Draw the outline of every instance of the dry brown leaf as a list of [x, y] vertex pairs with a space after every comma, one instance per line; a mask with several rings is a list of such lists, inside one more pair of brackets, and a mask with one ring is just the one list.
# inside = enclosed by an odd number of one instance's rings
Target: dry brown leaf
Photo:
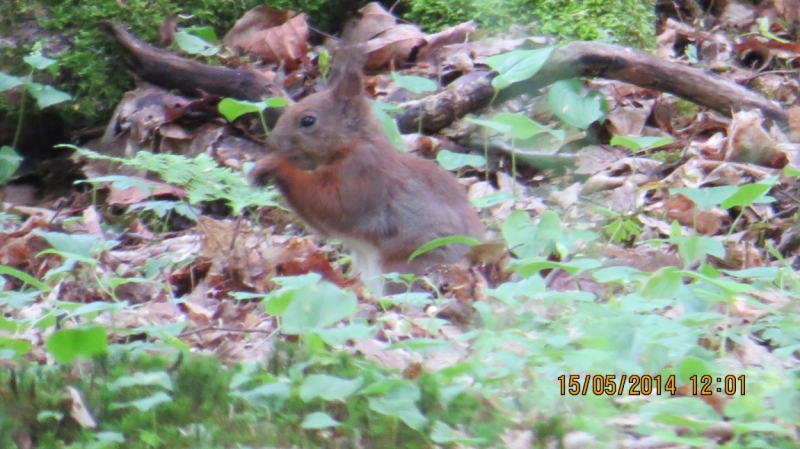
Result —
[[365, 70], [376, 70], [390, 65], [409, 61], [413, 52], [425, 43], [424, 35], [416, 26], [405, 24], [400, 24], [391, 28], [379, 36], [367, 42], [365, 50], [368, 56], [365, 65]]
[[536, 440], [532, 431], [530, 430], [515, 430], [507, 429], [500, 437], [503, 442], [504, 446], [510, 449], [527, 449], [533, 447]]
[[795, 23], [800, 20], [800, 0], [775, 0], [774, 5], [777, 11], [781, 14], [783, 18], [790, 23]]
[[700, 234], [707, 235], [717, 235], [723, 224], [730, 221], [728, 214], [720, 209], [716, 208], [706, 211], [698, 209], [693, 201], [680, 194], [676, 195], [672, 195], [665, 201], [664, 208], [666, 214], [666, 218], [670, 220], [677, 219], [681, 225], [695, 228]]
[[65, 395], [70, 417], [74, 419], [82, 428], [92, 429], [97, 427], [97, 423], [87, 408], [79, 390], [72, 386], [68, 386], [64, 390]]
[[111, 183], [108, 184], [109, 194], [106, 199], [106, 203], [110, 205], [128, 205], [137, 204], [150, 197], [172, 197], [183, 198], [186, 194], [185, 189], [169, 184], [157, 181], [150, 180], [137, 176], [130, 177], [150, 187], [151, 192], [143, 192], [138, 186], [131, 186], [124, 189], [118, 189]]
[[609, 266], [630, 266], [646, 272], [654, 272], [662, 268], [669, 267], [676, 267], [680, 268], [683, 264], [679, 255], [665, 246], [655, 247], [648, 245], [640, 245], [630, 248], [625, 248], [614, 245], [604, 245], [596, 250], [609, 260]]
[[98, 237], [101, 241], [105, 241], [105, 236], [102, 230], [100, 221], [100, 217], [95, 206], [90, 206], [83, 210], [83, 225], [85, 229], [88, 233]]
[[723, 268], [736, 270], [763, 266], [763, 262], [758, 250], [750, 240], [743, 240], [739, 235], [725, 236], [723, 243], [726, 251], [724, 260], [718, 259], [712, 256], [717, 265]]
[[356, 26], [351, 38], [353, 42], [366, 42], [391, 29], [396, 25], [397, 20], [393, 15], [386, 11], [380, 3], [372, 2], [359, 9], [361, 17]]
[[576, 164], [575, 173], [585, 175], [592, 175], [604, 169], [619, 160], [629, 156], [630, 152], [610, 145], [591, 145], [583, 148], [576, 156]]
[[763, 120], [759, 111], [743, 111], [735, 114], [729, 128], [729, 144], [725, 154], [725, 160], [746, 163], [751, 163], [772, 168], [782, 168], [786, 166], [788, 159], [785, 153], [779, 150], [777, 144], [762, 126]]
[[800, 106], [796, 106], [788, 109], [789, 123], [789, 131], [788, 138], [793, 142], [800, 142]]
[[148, 302], [167, 299], [167, 295], [162, 284], [154, 282], [129, 282], [118, 285], [114, 290], [114, 295], [119, 301], [126, 300], [133, 304], [140, 304]]
[[426, 43], [420, 50], [417, 56], [417, 61], [427, 61], [434, 64], [438, 59], [439, 54], [445, 46], [462, 43], [466, 41], [469, 35], [477, 30], [474, 19], [469, 21], [453, 26], [434, 34], [426, 36]]
[[584, 182], [581, 193], [586, 194], [619, 188], [625, 184], [630, 183], [635, 186], [641, 185], [651, 180], [651, 176], [647, 174], [661, 164], [661, 162], [654, 160], [642, 158], [623, 158], [603, 168]]
[[266, 29], [261, 29], [247, 33], [242, 30], [240, 36], [232, 36], [229, 45], [242, 49], [244, 52], [261, 57], [266, 64], [283, 62], [287, 71], [295, 70], [308, 50], [309, 30], [305, 14], [299, 14], [282, 24]]
[[269, 6], [263, 5], [254, 8], [244, 14], [234, 25], [228, 32], [223, 39], [223, 43], [230, 47], [240, 46], [242, 41], [246, 40], [256, 33], [265, 30], [282, 25], [296, 15], [293, 11], [276, 9]]
[[211, 323], [212, 311], [190, 300], [187, 300], [181, 303], [181, 307], [185, 309], [188, 317], [199, 327], [207, 326]]

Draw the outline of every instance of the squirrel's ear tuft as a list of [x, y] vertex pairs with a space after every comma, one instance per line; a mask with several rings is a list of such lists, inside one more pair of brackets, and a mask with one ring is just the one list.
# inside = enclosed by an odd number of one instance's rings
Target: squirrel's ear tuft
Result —
[[333, 54], [334, 61], [331, 71], [331, 86], [334, 97], [340, 100], [345, 100], [353, 98], [362, 94], [362, 70], [365, 62], [364, 45], [362, 44], [345, 43], [339, 46]]
[[362, 82], [362, 78], [360, 70], [350, 70], [348, 69], [338, 75], [332, 86], [332, 92], [335, 99], [342, 101], [350, 100], [361, 96], [363, 91]]

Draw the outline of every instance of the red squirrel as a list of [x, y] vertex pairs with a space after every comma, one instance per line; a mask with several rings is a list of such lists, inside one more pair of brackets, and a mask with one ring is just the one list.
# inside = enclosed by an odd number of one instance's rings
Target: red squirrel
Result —
[[274, 180], [291, 207], [304, 221], [322, 235], [337, 237], [353, 255], [354, 266], [374, 294], [394, 294], [407, 290], [402, 284], [389, 283], [385, 289], [380, 274], [392, 272], [422, 274], [433, 265], [458, 263], [469, 249], [465, 244], [450, 244], [422, 254], [409, 263], [410, 254], [429, 241], [446, 236], [461, 235], [483, 240], [484, 232], [479, 216], [468, 200], [466, 192], [453, 175], [434, 162], [395, 149], [387, 138], [371, 108], [362, 85], [362, 60], [354, 47], [339, 49], [328, 87], [291, 106], [282, 114], [267, 140], [268, 154], [258, 160], [250, 175], [255, 185], [264, 185]]

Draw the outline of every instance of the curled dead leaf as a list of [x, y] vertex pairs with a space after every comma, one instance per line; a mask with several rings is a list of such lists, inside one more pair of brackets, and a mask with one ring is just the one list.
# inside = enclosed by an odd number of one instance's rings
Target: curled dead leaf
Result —
[[[234, 29], [225, 37], [225, 43], [233, 47], [239, 48], [243, 51], [261, 57], [265, 63], [278, 63], [283, 62], [287, 71], [295, 70], [308, 50], [309, 30], [305, 14], [300, 14], [279, 25], [266, 28], [263, 27], [276, 21], [274, 17], [261, 18], [261, 22], [256, 18], [246, 21], [239, 30]], [[253, 28], [247, 29], [248, 23]], [[232, 34], [234, 30], [238, 31]]]
[[758, 110], [742, 111], [735, 114], [729, 128], [729, 143], [725, 156], [725, 160], [747, 163], [751, 163], [772, 168], [784, 168], [788, 163], [788, 158], [785, 153], [779, 150], [777, 144], [762, 126], [763, 118]]
[[66, 401], [69, 408], [69, 414], [81, 427], [91, 429], [96, 427], [97, 423], [88, 410], [81, 394], [75, 387], [69, 386], [64, 389], [66, 397]]

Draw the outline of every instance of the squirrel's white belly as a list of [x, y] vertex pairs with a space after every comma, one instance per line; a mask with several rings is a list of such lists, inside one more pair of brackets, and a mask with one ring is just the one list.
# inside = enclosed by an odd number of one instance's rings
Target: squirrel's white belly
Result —
[[384, 280], [382, 276], [381, 257], [377, 248], [371, 244], [362, 240], [340, 237], [344, 247], [350, 251], [352, 257], [354, 270], [360, 277], [364, 285], [375, 295], [383, 295]]

